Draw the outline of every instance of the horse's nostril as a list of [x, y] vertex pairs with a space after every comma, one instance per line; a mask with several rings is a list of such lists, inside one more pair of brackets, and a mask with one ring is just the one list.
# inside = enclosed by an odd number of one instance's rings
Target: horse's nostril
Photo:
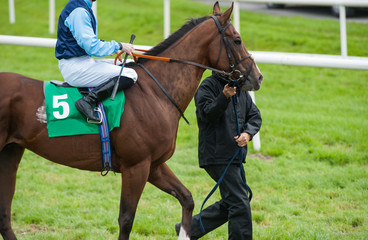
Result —
[[263, 82], [263, 75], [261, 74], [258, 80], [260, 84], [261, 83]]

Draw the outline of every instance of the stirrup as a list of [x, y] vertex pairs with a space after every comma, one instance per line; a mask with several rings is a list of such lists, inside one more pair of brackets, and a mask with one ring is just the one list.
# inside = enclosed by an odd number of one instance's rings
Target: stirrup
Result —
[[88, 118], [87, 119], [87, 123], [97, 124], [100, 125], [102, 124], [103, 116], [101, 109], [99, 107], [95, 107], [94, 110], [95, 112], [99, 113], [100, 119], [99, 121], [91, 120]]

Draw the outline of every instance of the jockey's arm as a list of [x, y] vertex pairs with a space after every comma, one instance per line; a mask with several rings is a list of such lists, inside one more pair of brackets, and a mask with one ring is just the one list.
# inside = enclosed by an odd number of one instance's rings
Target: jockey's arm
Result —
[[91, 22], [91, 16], [85, 9], [81, 8], [75, 8], [70, 14], [64, 23], [70, 30], [77, 42], [79, 46], [85, 50], [88, 55], [98, 57], [102, 57], [109, 56], [116, 52], [120, 49], [120, 45], [115, 41], [113, 40], [109, 42], [97, 39], [97, 26], [95, 35]]

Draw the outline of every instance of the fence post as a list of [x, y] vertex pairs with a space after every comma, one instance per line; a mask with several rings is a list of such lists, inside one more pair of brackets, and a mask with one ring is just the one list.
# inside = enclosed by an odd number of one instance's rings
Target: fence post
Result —
[[[254, 135], [252, 140], [253, 144], [253, 149], [257, 151], [259, 151], [261, 149], [261, 145], [260, 136], [259, 132], [255, 135]], [[250, 91], [249, 93], [251, 97], [253, 102], [255, 103], [255, 96], [253, 91]]]
[[234, 8], [233, 12], [234, 24], [235, 29], [240, 33], [240, 13], [239, 0], [235, 0], [234, 3]]
[[52, 34], [55, 32], [55, 0], [49, 0], [49, 33]]
[[340, 32], [341, 50], [341, 54], [343, 57], [347, 57], [347, 44], [346, 27], [346, 8], [344, 5], [340, 5], [339, 8], [340, 27]]
[[166, 39], [170, 34], [170, 0], [164, 0], [164, 39]]
[[11, 24], [15, 23], [15, 13], [14, 0], [10, 0], [8, 1], [9, 7], [9, 20]]

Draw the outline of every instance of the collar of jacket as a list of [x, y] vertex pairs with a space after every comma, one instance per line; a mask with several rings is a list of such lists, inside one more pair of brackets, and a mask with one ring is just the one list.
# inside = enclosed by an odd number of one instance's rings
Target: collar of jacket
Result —
[[87, 7], [92, 8], [92, 2], [89, 0], [84, 0], [84, 2], [89, 6]]
[[226, 77], [225, 77], [218, 73], [214, 72], [212, 72], [212, 76], [219, 81], [224, 85], [225, 85], [230, 82], [229, 81]]

